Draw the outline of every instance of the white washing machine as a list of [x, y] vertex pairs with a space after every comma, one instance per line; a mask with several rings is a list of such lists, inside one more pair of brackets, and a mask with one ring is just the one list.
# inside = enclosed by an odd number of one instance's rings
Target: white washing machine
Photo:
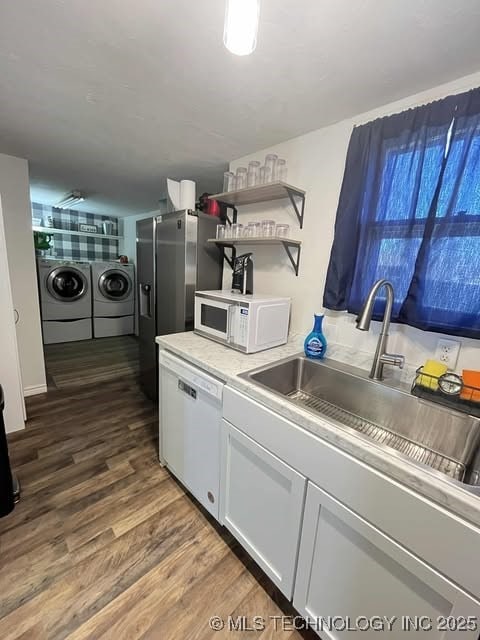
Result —
[[86, 262], [67, 261], [44, 258], [38, 258], [38, 273], [42, 320], [43, 338], [44, 344], [49, 344], [92, 339], [92, 319], [91, 276], [90, 264]]
[[134, 266], [130, 264], [123, 264], [115, 262], [93, 262], [92, 266], [93, 310], [93, 329], [95, 338], [133, 334], [134, 330], [135, 300], [135, 285]]

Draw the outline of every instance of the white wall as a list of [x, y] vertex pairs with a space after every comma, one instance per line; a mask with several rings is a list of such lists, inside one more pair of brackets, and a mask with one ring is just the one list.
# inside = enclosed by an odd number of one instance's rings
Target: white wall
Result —
[[33, 241], [29, 187], [28, 162], [24, 159], [0, 154], [0, 192], [2, 200], [5, 233], [14, 307], [18, 311], [19, 319], [16, 327], [20, 362], [24, 391], [28, 395], [46, 391], [46, 382], [42, 341], [34, 248]]
[[123, 240], [120, 240], [119, 249], [120, 254], [128, 255], [129, 262], [136, 264], [136, 222], [140, 220], [152, 217], [159, 214], [159, 210], [131, 216], [127, 216], [121, 219], [123, 223]]
[[[263, 160], [266, 153], [273, 152], [286, 159], [288, 164], [288, 182], [307, 191], [304, 226], [300, 232], [291, 204], [284, 200], [262, 205], [253, 205], [240, 209], [239, 222], [270, 218], [291, 224], [291, 236], [303, 241], [299, 276], [295, 277], [282, 247], [259, 247], [254, 251], [255, 275], [254, 287], [257, 292], [292, 296], [292, 330], [308, 334], [313, 324], [313, 313], [321, 311], [324, 286], [333, 236], [335, 219], [348, 145], [353, 126], [424, 103], [479, 86], [480, 72], [472, 75], [382, 107], [233, 161], [230, 166], [233, 171], [238, 166], [244, 166], [252, 159]], [[389, 350], [405, 354], [409, 366], [418, 366], [433, 354], [439, 335], [400, 325], [392, 325]], [[368, 334], [355, 329], [353, 316], [345, 313], [327, 312], [325, 331], [328, 340], [370, 353], [374, 353], [379, 323], [372, 323], [372, 329]], [[474, 340], [454, 338], [463, 342], [457, 368], [480, 368], [480, 343]], [[224, 286], [229, 286], [230, 273], [224, 279]]]

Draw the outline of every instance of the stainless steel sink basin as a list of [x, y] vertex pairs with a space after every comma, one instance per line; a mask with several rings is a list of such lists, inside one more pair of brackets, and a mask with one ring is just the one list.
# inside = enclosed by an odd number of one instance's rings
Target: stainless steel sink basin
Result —
[[358, 435], [368, 438], [376, 443], [390, 448], [409, 458], [426, 465], [458, 481], [480, 485], [480, 472], [476, 471], [477, 462], [480, 471], [480, 454], [476, 460], [480, 445], [480, 420], [472, 416], [448, 409], [410, 394], [409, 390], [370, 380], [362, 370], [330, 360], [312, 361], [300, 355], [246, 373], [242, 376], [308, 410], [325, 417], [346, 429], [353, 429]]

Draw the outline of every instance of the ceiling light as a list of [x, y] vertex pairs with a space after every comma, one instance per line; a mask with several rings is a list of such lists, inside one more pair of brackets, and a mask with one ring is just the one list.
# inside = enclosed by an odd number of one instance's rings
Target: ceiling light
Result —
[[227, 49], [233, 53], [240, 56], [251, 54], [256, 47], [259, 16], [260, 0], [227, 0], [226, 8], [224, 34], [224, 43]]
[[85, 198], [80, 191], [75, 190], [67, 196], [62, 200], [55, 205], [55, 207], [63, 209], [68, 209], [73, 207], [81, 202], [85, 200]]

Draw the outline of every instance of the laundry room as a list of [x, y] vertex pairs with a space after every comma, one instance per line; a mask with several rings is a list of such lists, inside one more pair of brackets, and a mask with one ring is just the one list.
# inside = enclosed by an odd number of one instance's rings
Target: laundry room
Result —
[[107, 379], [126, 369], [129, 373], [135, 367], [137, 348], [135, 337], [135, 268], [133, 258], [121, 253], [123, 249], [123, 221], [114, 215], [108, 216], [75, 209], [85, 198], [75, 190], [56, 206], [32, 202], [31, 209], [41, 315], [41, 325], [48, 386], [68, 386], [72, 381], [90, 383], [94, 379]]

